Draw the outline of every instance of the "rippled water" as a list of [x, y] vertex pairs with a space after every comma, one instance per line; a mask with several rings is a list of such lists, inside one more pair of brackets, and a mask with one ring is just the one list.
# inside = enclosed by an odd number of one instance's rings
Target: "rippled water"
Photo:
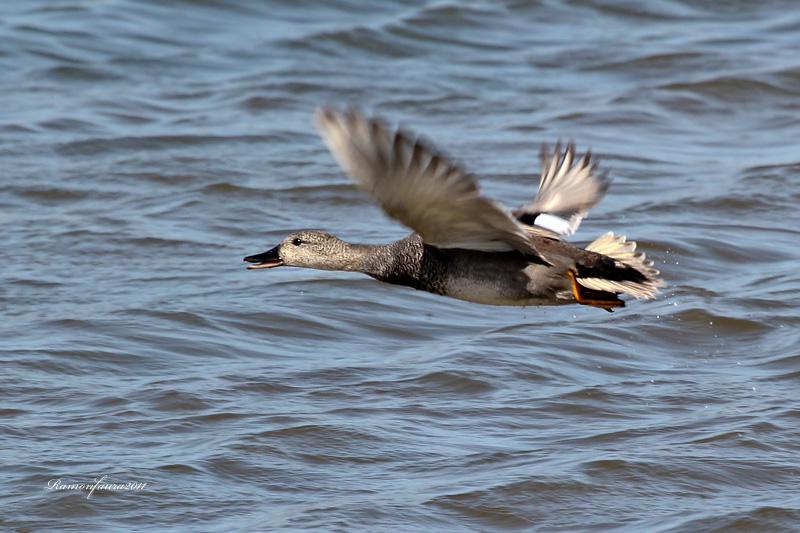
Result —
[[[476, 531], [795, 531], [800, 529], [798, 267], [800, 235], [800, 12], [791, 0], [643, 1], [365, 2], [190, 0], [181, 1], [32, 1], [0, 4], [0, 215], [4, 247], [0, 297], [2, 486], [1, 527], [19, 532], [57, 529]], [[482, 177], [484, 191], [516, 207], [535, 193], [539, 142], [573, 138], [581, 149], [593, 147], [616, 180], [610, 194], [583, 224], [576, 241], [589, 241], [608, 230], [629, 235], [655, 260], [669, 285], [656, 301], [635, 301], [612, 315], [591, 307], [494, 308], [450, 300], [350, 274], [288, 269], [246, 272], [240, 258], [264, 250], [297, 228], [327, 229], [353, 242], [387, 242], [407, 233], [349, 185], [315, 133], [310, 120], [316, 105], [352, 101], [420, 132]], [[104, 483], [146, 483], [126, 491], [48, 490], [52, 483], [86, 484], [106, 476]]]

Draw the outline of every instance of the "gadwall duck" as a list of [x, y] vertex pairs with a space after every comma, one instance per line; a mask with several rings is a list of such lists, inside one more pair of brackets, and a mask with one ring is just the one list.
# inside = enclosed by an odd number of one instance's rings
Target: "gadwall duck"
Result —
[[538, 193], [530, 204], [511, 212], [495, 201], [482, 197], [474, 177], [433, 149], [429, 144], [404, 131], [391, 131], [379, 119], [366, 117], [354, 107], [343, 112], [325, 107], [316, 112], [315, 123], [332, 154], [350, 178], [391, 216], [415, 232], [389, 245], [351, 244], [322, 231], [301, 231], [290, 235], [269, 251], [243, 258], [252, 270], [285, 266], [360, 272], [387, 283], [402, 285], [462, 300], [489, 305], [555, 305], [577, 303], [610, 310], [626, 305], [617, 295], [624, 293], [639, 298], [653, 298], [663, 284], [643, 253], [635, 252], [636, 243], [608, 232], [584, 248], [575, 247], [562, 239], [574, 233], [589, 209], [603, 198], [611, 184], [606, 173], [597, 173], [597, 164], [588, 152], [574, 164], [576, 150], [571, 142], [562, 154], [558, 144], [551, 159], [545, 146], [541, 151], [542, 170]]

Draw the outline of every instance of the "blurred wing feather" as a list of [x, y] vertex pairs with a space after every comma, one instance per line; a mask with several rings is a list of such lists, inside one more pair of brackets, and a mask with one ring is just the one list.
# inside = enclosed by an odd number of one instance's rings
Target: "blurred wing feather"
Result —
[[541, 258], [523, 226], [515, 220], [501, 204], [481, 196], [476, 181], [459, 167], [442, 156], [423, 142], [402, 131], [391, 132], [378, 120], [364, 117], [357, 109], [350, 108], [344, 112], [322, 107], [316, 114], [316, 124], [329, 149], [344, 170], [359, 188], [370, 194], [389, 216], [399, 221], [420, 235], [426, 243], [443, 248], [461, 248], [484, 251], [508, 251], [516, 249], [528, 255]]

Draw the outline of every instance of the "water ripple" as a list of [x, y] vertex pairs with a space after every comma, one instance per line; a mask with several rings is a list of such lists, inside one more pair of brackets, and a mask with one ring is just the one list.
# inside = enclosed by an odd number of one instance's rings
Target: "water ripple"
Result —
[[[0, 519], [7, 530], [104, 529], [111, 514], [118, 529], [182, 530], [202, 522], [204, 530], [552, 531], [792, 531], [796, 529], [798, 413], [793, 404], [798, 376], [798, 159], [800, 74], [795, 41], [800, 18], [785, 2], [600, 1], [414, 2], [186, 0], [178, 4], [121, 0], [113, 3], [3, 3], [0, 30], [0, 149], [4, 170], [0, 193], [5, 268], [0, 270], [0, 394], [14, 400], [0, 410], [7, 447]], [[451, 300], [357, 275], [286, 268], [247, 272], [241, 257], [267, 249], [295, 230], [318, 227], [354, 242], [390, 242], [407, 234], [347, 180], [311, 125], [317, 105], [350, 101], [422, 134], [478, 175], [486, 194], [522, 206], [534, 194], [538, 144], [567, 138], [594, 150], [615, 180], [610, 195], [587, 216], [574, 242], [587, 242], [610, 229], [634, 239], [662, 271], [668, 285], [655, 301], [634, 301], [612, 314], [586, 307], [498, 308]], [[45, 490], [51, 480], [82, 484], [106, 475], [111, 482], [147, 482], [146, 488], [129, 492]]]

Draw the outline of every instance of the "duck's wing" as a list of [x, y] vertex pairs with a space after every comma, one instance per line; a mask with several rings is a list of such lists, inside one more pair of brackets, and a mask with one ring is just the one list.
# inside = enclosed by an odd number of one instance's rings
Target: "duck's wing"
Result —
[[500, 204], [482, 196], [474, 178], [418, 139], [402, 131], [390, 132], [378, 119], [365, 117], [352, 107], [343, 112], [329, 108], [320, 108], [315, 117], [316, 125], [330, 150], [341, 166], [359, 188], [370, 194], [386, 213], [418, 233], [426, 243], [443, 248], [460, 248], [484, 251], [508, 251], [516, 249], [530, 256], [542, 259], [523, 226]]
[[587, 152], [577, 163], [573, 164], [575, 159], [575, 146], [571, 141], [562, 153], [560, 141], [556, 146], [551, 159], [546, 144], [541, 147], [542, 172], [538, 192], [533, 202], [513, 213], [520, 222], [529, 226], [537, 226], [553, 232], [560, 236], [569, 236], [575, 232], [590, 208], [599, 202], [606, 195], [611, 183], [607, 172], [597, 172], [597, 160], [592, 160], [591, 152]]

